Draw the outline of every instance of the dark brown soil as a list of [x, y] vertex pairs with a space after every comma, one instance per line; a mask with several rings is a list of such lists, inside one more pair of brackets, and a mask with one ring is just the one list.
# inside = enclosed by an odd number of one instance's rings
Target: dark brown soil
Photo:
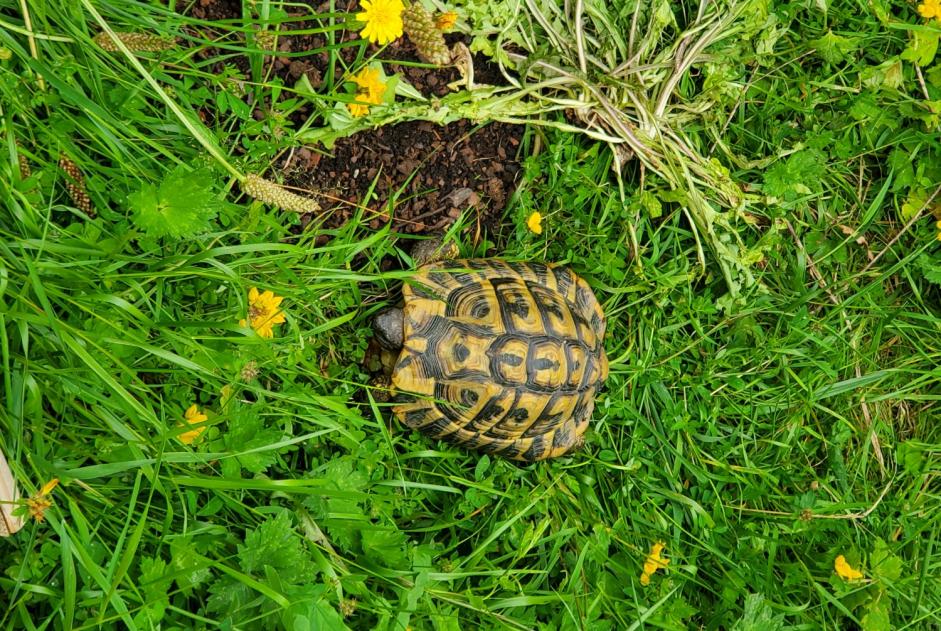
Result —
[[[330, 151], [321, 146], [303, 147], [285, 154], [278, 164], [281, 174], [274, 178], [303, 191], [319, 191], [326, 214], [322, 217], [308, 217], [303, 221], [336, 228], [362, 209], [362, 219], [375, 229], [391, 219], [395, 231], [414, 233], [437, 232], [450, 225], [464, 212], [471, 226], [497, 233], [503, 209], [515, 188], [519, 165], [517, 158], [523, 127], [496, 123], [478, 127], [461, 121], [444, 126], [423, 122], [402, 123], [338, 140]], [[276, 55], [266, 57], [267, 71], [290, 87], [305, 74], [314, 88], [321, 88], [329, 66], [326, 52], [315, 52], [328, 44], [323, 34], [290, 35], [291, 30], [320, 28], [327, 25], [316, 17], [329, 11], [329, 2], [303, 0], [289, 5], [293, 21], [280, 26]], [[404, 36], [382, 51], [387, 73], [400, 73], [425, 96], [448, 94], [448, 83], [460, 77], [455, 67], [426, 68], [396, 64], [392, 61], [418, 62], [413, 45]], [[242, 20], [242, 0], [196, 0], [189, 13], [194, 17], [206, 20]], [[484, 58], [475, 58], [475, 81], [487, 83], [503, 83], [499, 71]], [[227, 56], [210, 70], [220, 72], [224, 64], [235, 67], [249, 78], [249, 62], [246, 56]], [[335, 11], [356, 11], [360, 5], [354, 0], [335, 0]], [[295, 112], [292, 122], [299, 125], [315, 112], [309, 105]], [[359, 49], [355, 46], [343, 49], [343, 59], [352, 64]], [[221, 28], [211, 35], [236, 40], [231, 32]], [[345, 41], [357, 39], [356, 32], [337, 32]], [[335, 81], [339, 81], [344, 70], [339, 63], [334, 69]], [[265, 104], [256, 104], [256, 116], [264, 116]], [[448, 35], [449, 45], [461, 39], [461, 34]], [[218, 53], [206, 50], [204, 59]], [[372, 188], [372, 199], [365, 199]]]

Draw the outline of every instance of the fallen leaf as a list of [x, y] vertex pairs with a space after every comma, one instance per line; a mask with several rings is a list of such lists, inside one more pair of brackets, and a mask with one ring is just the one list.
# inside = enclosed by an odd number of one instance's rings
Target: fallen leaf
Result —
[[0, 537], [11, 536], [23, 527], [23, 518], [12, 515], [20, 496], [15, 480], [2, 451], [0, 451]]

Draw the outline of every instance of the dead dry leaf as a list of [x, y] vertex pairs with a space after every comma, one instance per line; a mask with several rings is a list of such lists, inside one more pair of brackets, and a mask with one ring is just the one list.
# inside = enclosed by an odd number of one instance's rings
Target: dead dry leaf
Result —
[[13, 511], [17, 508], [17, 502], [20, 496], [16, 482], [1, 449], [0, 452], [0, 537], [11, 536], [23, 527], [23, 518], [13, 515]]

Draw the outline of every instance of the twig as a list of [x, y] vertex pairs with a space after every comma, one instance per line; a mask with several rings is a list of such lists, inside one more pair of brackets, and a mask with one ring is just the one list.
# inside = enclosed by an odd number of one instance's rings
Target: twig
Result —
[[916, 63], [914, 66], [919, 84], [921, 88], [926, 101], [930, 101], [931, 100], [927, 89], [925, 83], [924, 78], [922, 72], [920, 68]]
[[[806, 519], [825, 519], [852, 520], [865, 519], [873, 512], [884, 499], [892, 485], [891, 479], [874, 503], [864, 511], [860, 512], [837, 515], [813, 514], [812, 512], [806, 515]], [[739, 505], [740, 506], [724, 505], [727, 508], [750, 513], [767, 515], [779, 517], [798, 518], [804, 515], [791, 512], [757, 509]]]
[[[25, 26], [29, 34], [27, 35], [31, 56], [38, 61], [39, 57], [38, 49], [36, 43], [36, 39], [32, 31], [31, 17], [29, 11], [26, 0], [20, 0], [21, 9]], [[37, 72], [37, 83], [41, 91], [45, 91], [45, 82], [43, 76]]]
[[922, 206], [894, 237], [888, 243], [863, 269], [860, 273], [860, 276], [870, 270], [875, 263], [898, 241], [921, 216], [925, 209], [929, 207], [937, 196], [941, 193], [941, 186], [938, 186]]

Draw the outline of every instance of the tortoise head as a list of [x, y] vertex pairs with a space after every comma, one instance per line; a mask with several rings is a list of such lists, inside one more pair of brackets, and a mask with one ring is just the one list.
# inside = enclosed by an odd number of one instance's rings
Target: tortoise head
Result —
[[392, 307], [383, 310], [374, 317], [372, 325], [375, 335], [381, 346], [388, 350], [397, 351], [403, 346], [404, 340], [404, 314], [401, 308]]

